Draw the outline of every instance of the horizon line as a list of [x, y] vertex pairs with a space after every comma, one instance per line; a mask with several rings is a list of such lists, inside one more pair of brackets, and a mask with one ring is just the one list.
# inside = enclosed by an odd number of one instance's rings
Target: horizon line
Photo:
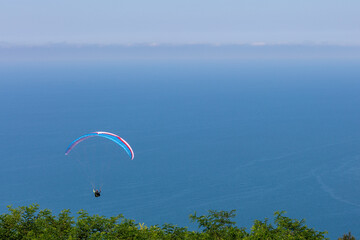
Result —
[[203, 42], [177, 43], [155, 42], [145, 42], [123, 43], [105, 43], [87, 42], [89, 43], [81, 42], [70, 42], [64, 41], [54, 42], [32, 43], [26, 43], [12, 42], [0, 41], [0, 48], [25, 47], [46, 47], [57, 46], [80, 47], [171, 47], [194, 46], [224, 47], [231, 46], [237, 46], [260, 47], [268, 46], [271, 47], [287, 46], [322, 47], [360, 47], [360, 43], [358, 44], [340, 43], [318, 42], [310, 42], [312, 41], [304, 42], [268, 42], [256, 41], [252, 42], [232, 43], [217, 43]]

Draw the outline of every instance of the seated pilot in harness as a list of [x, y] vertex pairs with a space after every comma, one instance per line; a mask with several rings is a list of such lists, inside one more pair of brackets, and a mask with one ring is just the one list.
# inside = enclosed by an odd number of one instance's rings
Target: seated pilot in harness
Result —
[[93, 189], [93, 194], [94, 192], [95, 197], [100, 197], [101, 190], [99, 190], [95, 189], [97, 190]]

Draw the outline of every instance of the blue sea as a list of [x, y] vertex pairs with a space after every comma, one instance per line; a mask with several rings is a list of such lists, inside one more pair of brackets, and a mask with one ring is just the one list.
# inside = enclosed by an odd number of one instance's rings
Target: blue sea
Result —
[[[74, 214], [82, 208], [93, 214], [112, 216], [122, 213], [126, 217], [148, 225], [168, 223], [193, 227], [188, 217], [191, 213], [205, 214], [207, 210], [237, 210], [236, 222], [239, 226], [250, 227], [255, 219], [272, 218], [274, 211], [285, 210], [288, 217], [306, 219], [307, 225], [321, 231], [327, 230], [329, 238], [336, 239], [349, 231], [360, 238], [360, 62], [356, 60], [166, 60], [14, 62], [0, 63], [0, 180], [1, 184], [0, 213], [7, 213], [6, 205], [21, 206], [37, 203], [43, 208], [49, 208], [56, 214], [63, 209], [70, 209]], [[78, 161], [64, 154], [69, 143], [80, 136], [93, 131], [106, 131], [115, 133], [124, 138], [133, 148], [136, 156], [132, 162], [121, 150], [115, 149], [90, 155], [99, 162], [104, 162], [102, 196], [94, 198], [88, 174]], [[86, 165], [95, 174], [99, 174], [100, 168], [96, 165]]]

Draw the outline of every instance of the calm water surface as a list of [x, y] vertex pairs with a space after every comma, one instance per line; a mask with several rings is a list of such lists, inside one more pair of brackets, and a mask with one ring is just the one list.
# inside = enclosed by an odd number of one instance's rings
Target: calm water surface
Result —
[[[91, 213], [109, 216], [121, 213], [127, 217], [148, 224], [174, 223], [181, 226], [190, 225], [188, 215], [194, 211], [204, 214], [209, 209], [226, 210], [237, 209], [236, 222], [241, 226], [250, 227], [253, 220], [271, 217], [275, 210], [285, 210], [290, 217], [305, 218], [308, 225], [316, 229], [329, 231], [329, 237], [335, 238], [350, 230], [359, 237], [360, 230], [360, 61], [171, 61], [158, 61], [110, 62], [1, 63], [0, 68], [0, 154], [1, 158], [0, 179], [1, 184], [0, 212], [5, 213], [7, 205], [22, 206], [37, 202], [43, 208], [50, 208], [56, 213], [67, 208], [74, 212], [84, 208]], [[107, 161], [102, 197], [95, 200], [87, 175], [73, 158], [63, 155], [67, 145], [81, 134], [99, 130], [114, 132], [126, 139], [136, 152], [133, 162], [123, 156], [121, 151], [113, 150], [94, 156], [101, 161]], [[115, 156], [119, 156], [119, 161], [109, 161]]]

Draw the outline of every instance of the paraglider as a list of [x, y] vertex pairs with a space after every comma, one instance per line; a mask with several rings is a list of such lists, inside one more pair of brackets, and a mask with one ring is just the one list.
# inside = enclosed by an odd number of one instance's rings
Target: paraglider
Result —
[[94, 192], [95, 197], [100, 197], [101, 190], [97, 190], [93, 189], [93, 194]]
[[[115, 134], [109, 132], [97, 131], [98, 132], [94, 132], [87, 134], [86, 134], [76, 139], [72, 142], [70, 143], [65, 152], [65, 155], [69, 155], [72, 150], [80, 143], [90, 138], [97, 137], [105, 138], [110, 140], [123, 148], [132, 161], [134, 158], [134, 153], [132, 149], [128, 143], [122, 138]], [[93, 186], [93, 192], [95, 197], [100, 197], [101, 193], [101, 187], [100, 190], [96, 189], [94, 185]]]

